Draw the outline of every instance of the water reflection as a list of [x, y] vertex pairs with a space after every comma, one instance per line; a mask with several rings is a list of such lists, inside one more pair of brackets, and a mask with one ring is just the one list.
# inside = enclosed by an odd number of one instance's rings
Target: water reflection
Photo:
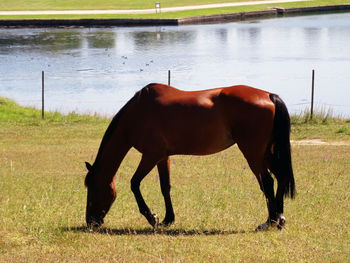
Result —
[[65, 112], [76, 110], [80, 112], [97, 111], [111, 115], [117, 111], [137, 90], [151, 82], [167, 82], [167, 71], [172, 70], [171, 84], [185, 90], [203, 89], [236, 84], [245, 84], [272, 91], [281, 95], [292, 112], [305, 108], [310, 100], [311, 69], [316, 69], [316, 84], [315, 101], [322, 105], [333, 105], [335, 111], [350, 116], [350, 106], [347, 98], [350, 79], [350, 13], [341, 14], [295, 17], [263, 20], [252, 23], [237, 23], [214, 25], [203, 25], [176, 27], [155, 27], [76, 29], [0, 29], [0, 95], [16, 99], [20, 104], [40, 106], [41, 70], [46, 71], [47, 109]]
[[30, 52], [33, 50], [37, 50], [48, 51], [53, 52], [63, 50], [79, 49], [82, 48], [82, 43], [83, 41], [81, 32], [70, 31], [57, 31], [49, 32], [49, 31], [29, 33], [23, 35], [18, 32], [18, 34], [11, 34], [11, 31], [8, 31], [4, 34], [0, 34], [0, 52], [7, 52], [11, 49], [22, 49], [23, 52]]
[[248, 41], [252, 44], [252, 45], [258, 43], [256, 42], [260, 41], [261, 33], [261, 28], [252, 26], [254, 27], [242, 28], [241, 27], [238, 31], [238, 33], [239, 37]]
[[101, 48], [103, 49], [114, 48], [116, 44], [116, 40], [117, 34], [114, 32], [109, 32], [97, 31], [99, 32], [89, 33], [86, 37], [86, 39], [88, 43], [88, 48]]
[[226, 44], [228, 41], [229, 34], [228, 33], [228, 29], [226, 28], [220, 28], [215, 31], [215, 38], [217, 38], [220, 43], [221, 41], [221, 44]]
[[191, 44], [196, 38], [196, 31], [170, 31], [166, 32], [158, 31], [145, 31], [141, 32], [137, 31], [138, 32], [132, 32], [128, 34], [131, 39], [133, 39], [135, 46], [140, 50], [156, 49], [161, 46], [167, 45], [178, 45], [180, 42], [182, 45]]

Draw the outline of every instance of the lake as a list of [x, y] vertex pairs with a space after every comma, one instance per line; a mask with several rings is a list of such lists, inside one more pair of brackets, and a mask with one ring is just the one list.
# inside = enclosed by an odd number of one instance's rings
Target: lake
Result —
[[350, 117], [350, 13], [328, 14], [275, 18], [261, 20], [209, 25], [147, 27], [36, 29], [30, 28], [12, 29], [0, 28], [0, 96], [11, 98], [20, 104], [41, 107], [41, 72], [45, 70], [45, 106], [46, 110], [63, 112], [96, 113], [109, 116], [115, 114], [134, 93], [149, 83], [154, 82], [168, 83], [168, 70], [171, 70], [171, 85], [184, 90], [196, 90], [241, 84], [249, 85], [279, 94], [287, 104], [290, 112], [297, 113], [309, 106], [311, 98], [311, 71], [315, 68], [315, 98], [316, 108], [324, 110], [332, 110], [335, 115]]

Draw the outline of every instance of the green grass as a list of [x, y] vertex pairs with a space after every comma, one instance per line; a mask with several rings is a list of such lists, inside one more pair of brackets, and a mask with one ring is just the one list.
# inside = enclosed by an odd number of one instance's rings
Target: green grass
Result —
[[350, 119], [345, 119], [341, 117], [334, 116], [331, 110], [317, 109], [311, 118], [310, 110], [305, 110], [299, 114], [295, 114], [291, 116], [292, 131], [292, 139], [296, 140], [307, 139], [321, 139], [328, 142], [335, 141], [350, 142]]
[[[130, 151], [119, 170], [116, 181], [117, 199], [106, 218], [104, 231], [91, 233], [85, 227], [84, 217], [86, 196], [83, 180], [86, 172], [84, 162], [94, 158], [103, 134], [110, 120], [93, 116], [82, 116], [75, 114], [64, 116], [57, 113], [46, 113], [47, 119], [41, 120], [41, 111], [20, 107], [9, 100], [0, 98], [0, 262], [350, 262], [350, 165], [350, 146], [313, 146], [293, 145], [293, 161], [298, 195], [294, 201], [288, 199], [285, 204], [286, 228], [282, 231], [274, 230], [262, 233], [254, 233], [255, 227], [266, 219], [265, 201], [256, 181], [241, 153], [236, 146], [217, 154], [203, 157], [185, 156], [174, 156], [171, 161], [172, 196], [176, 217], [176, 223], [169, 228], [163, 228], [153, 231], [140, 213], [130, 189], [129, 182], [141, 156], [134, 150]], [[329, 118], [326, 123], [316, 118], [311, 122], [304, 122], [302, 117], [293, 117], [292, 137], [314, 138], [313, 129], [318, 130], [317, 138], [333, 141], [348, 140], [349, 120]], [[165, 212], [156, 171], [152, 171], [142, 183], [141, 190], [151, 209], [163, 218]]]
[[42, 121], [42, 111], [36, 110], [30, 107], [19, 107], [14, 101], [4, 98], [0, 98], [0, 122], [5, 123], [14, 123], [18, 125], [26, 125], [35, 126], [49, 124], [49, 123], [62, 125], [63, 124], [68, 124], [90, 122], [96, 123], [97, 122], [101, 122], [105, 123], [107, 119], [99, 118], [97, 115], [93, 116], [83, 115], [79, 115], [73, 112], [67, 115], [63, 115], [57, 112], [46, 112], [44, 115], [45, 119], [46, 120]]
[[[22, 0], [2, 0], [0, 4], [0, 10], [81, 10], [79, 9], [88, 10], [92, 10], [96, 9], [100, 10], [109, 9], [147, 9], [154, 8], [157, 1], [152, 0], [135, 0], [131, 1], [125, 0], [112, 1], [100, 0], [75, 0], [71, 1], [65, 0], [61, 1], [57, 1], [49, 0], [51, 1], [35, 0], [28, 1]], [[157, 2], [161, 2], [161, 7], [170, 7], [185, 6], [207, 4], [219, 3], [234, 2], [246, 2], [248, 1], [253, 2], [258, 0], [179, 0], [163, 0]], [[332, 1], [326, 1], [329, 2], [334, 2]]]
[[[129, 18], [132, 19], [172, 19], [189, 17], [207, 15], [253, 11], [266, 10], [272, 6], [276, 6], [288, 8], [295, 7], [301, 7], [336, 4], [350, 3], [350, 0], [315, 0], [313, 1], [296, 2], [275, 4], [270, 4], [247, 6], [231, 7], [207, 9], [193, 10], [152, 14], [133, 14], [111, 15], [50, 15], [8, 16], [0, 16], [0, 19], [113, 19]], [[126, 9], [139, 8], [154, 8], [154, 1], [150, 7], [140, 3], [135, 7], [128, 5], [120, 5], [106, 7], [103, 2], [96, 2], [97, 6], [92, 7], [87, 3], [74, 5], [75, 2], [71, 3], [65, 8], [59, 6], [49, 7], [40, 7], [39, 3], [37, 7], [33, 9], [25, 5], [26, 1], [20, 1], [24, 3], [15, 6], [12, 1], [8, 1], [9, 5], [13, 6], [17, 10], [48, 10], [52, 9], [57, 10], [61, 9], [65, 10], [84, 9], [123, 9], [122, 6]], [[191, 4], [210, 3], [217, 3], [214, 1], [190, 2], [173, 2], [178, 6], [182, 6]], [[10, 7], [5, 8], [5, 4], [2, 7], [0, 3], [0, 10], [11, 10]], [[168, 4], [162, 1], [162, 6], [172, 6], [172, 4]], [[219, 1], [222, 2], [236, 2], [234, 1]], [[37, 1], [40, 3], [47, 3], [42, 1]], [[131, 3], [135, 3], [132, 0]]]

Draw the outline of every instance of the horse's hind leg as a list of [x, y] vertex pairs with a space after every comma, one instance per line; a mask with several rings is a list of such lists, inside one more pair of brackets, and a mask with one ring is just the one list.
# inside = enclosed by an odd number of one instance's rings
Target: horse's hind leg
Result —
[[270, 170], [274, 175], [277, 181], [276, 202], [276, 208], [277, 226], [280, 230], [284, 227], [285, 223], [285, 217], [283, 216], [284, 198], [285, 193], [286, 189], [288, 186], [288, 181], [286, 177], [284, 176], [283, 172], [277, 162], [272, 155], [268, 157], [269, 163], [269, 168]]
[[276, 205], [277, 223], [278, 223], [277, 226], [280, 230], [281, 229], [284, 227], [285, 223], [285, 217], [283, 216], [284, 198], [284, 192], [287, 185], [287, 181], [283, 178], [281, 178], [280, 174], [276, 172], [272, 171], [274, 174], [277, 180], [278, 184], [277, 183], [276, 200]]
[[145, 155], [145, 153], [142, 157], [141, 161], [136, 171], [131, 180], [131, 189], [134, 194], [136, 200], [139, 208], [140, 213], [145, 216], [148, 221], [153, 227], [157, 227], [159, 220], [157, 216], [157, 215], [151, 213], [151, 212], [144, 200], [140, 191], [140, 184], [143, 179], [153, 168], [157, 163], [160, 160], [151, 155]]
[[276, 204], [277, 222], [278, 223], [277, 226], [280, 230], [281, 229], [284, 227], [285, 223], [285, 218], [283, 215], [283, 209], [284, 203], [283, 198], [284, 200], [283, 185], [282, 188], [279, 182], [278, 183], [278, 184], [276, 196]]
[[164, 219], [162, 223], [162, 225], [167, 226], [173, 223], [175, 218], [171, 199], [170, 192], [170, 187], [171, 189], [170, 182], [170, 161], [169, 156], [161, 161], [157, 164], [160, 180], [161, 190], [164, 198], [166, 210], [166, 214]]
[[264, 170], [261, 174], [260, 177], [260, 181], [258, 177], [258, 179], [260, 187], [264, 194], [266, 198], [267, 205], [268, 211], [268, 217], [267, 221], [263, 224], [259, 225], [256, 230], [265, 230], [270, 226], [273, 224], [276, 224], [278, 220], [276, 210], [276, 199], [274, 193], [274, 181], [271, 175], [265, 167]]
[[277, 221], [276, 214], [276, 201], [274, 191], [274, 181], [272, 177], [268, 171], [265, 164], [264, 151], [259, 151], [259, 147], [255, 146], [249, 147], [248, 146], [242, 147], [239, 143], [238, 145], [245, 157], [250, 167], [257, 179], [261, 190], [264, 194], [266, 199], [268, 211], [268, 218], [266, 223], [262, 224], [257, 227], [257, 230], [265, 230], [273, 223]]

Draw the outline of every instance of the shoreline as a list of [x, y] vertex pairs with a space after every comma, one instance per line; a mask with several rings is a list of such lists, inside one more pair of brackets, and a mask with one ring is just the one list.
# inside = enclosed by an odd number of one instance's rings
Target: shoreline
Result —
[[107, 27], [120, 26], [124, 27], [143, 26], [175, 26], [201, 24], [225, 23], [249, 20], [253, 19], [268, 18], [290, 15], [300, 15], [305, 14], [320, 13], [345, 11], [350, 11], [350, 4], [338, 4], [336, 5], [330, 5], [306, 7], [290, 8], [286, 8], [274, 7], [268, 10], [220, 14], [173, 19], [8, 19], [0, 20], [0, 27], [4, 28], [36, 27]]

